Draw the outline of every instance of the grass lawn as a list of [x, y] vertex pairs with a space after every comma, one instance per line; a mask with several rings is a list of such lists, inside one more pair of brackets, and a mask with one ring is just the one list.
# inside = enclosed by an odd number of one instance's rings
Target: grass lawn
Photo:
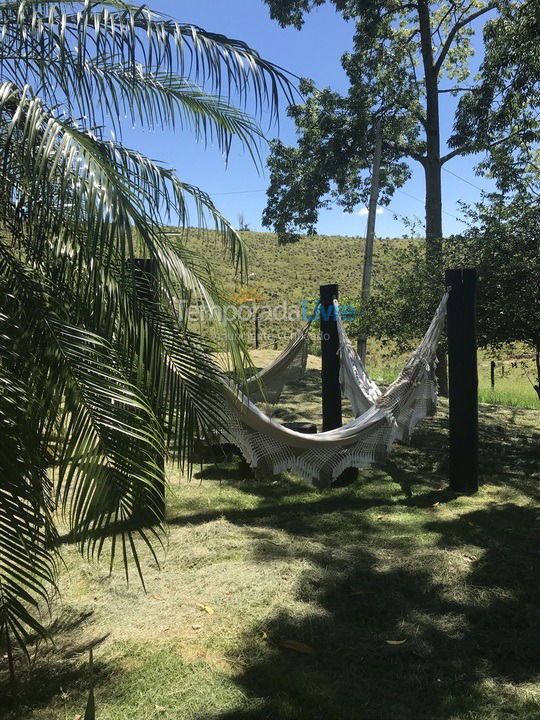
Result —
[[[168, 504], [168, 533], [161, 571], [143, 551], [146, 594], [134, 576], [127, 587], [120, 569], [110, 577], [107, 566], [87, 563], [67, 541], [60, 585], [63, 604], [54, 603], [51, 630], [55, 645], [39, 643], [31, 673], [21, 670], [18, 687], [11, 691], [4, 682], [0, 716], [8, 720], [72, 720], [83, 713], [89, 682], [86, 647], [94, 643], [97, 720], [211, 720], [224, 719], [318, 720], [537, 720], [540, 716], [540, 483], [540, 431], [538, 411], [482, 404], [480, 413], [482, 489], [475, 497], [454, 497], [445, 488], [447, 417], [444, 401], [437, 417], [421, 423], [411, 446], [397, 446], [387, 467], [362, 472], [357, 483], [320, 494], [288, 476], [256, 482], [236, 458], [201, 467], [189, 483], [171, 468]], [[275, 417], [319, 419], [317, 358], [311, 358], [305, 381], [287, 390]]]

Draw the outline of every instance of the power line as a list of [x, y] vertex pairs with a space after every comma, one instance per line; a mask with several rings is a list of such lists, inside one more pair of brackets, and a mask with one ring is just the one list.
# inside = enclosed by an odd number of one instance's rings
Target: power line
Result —
[[450, 174], [456, 178], [482, 192], [484, 191], [484, 189], [468, 180], [464, 178], [452, 171], [444, 167], [442, 168], [446, 173]]
[[266, 192], [266, 189], [255, 189], [253, 190], [231, 191], [227, 192], [209, 193], [212, 196], [216, 196], [231, 195], [240, 194], [255, 193]]
[[[255, 189], [251, 190], [233, 191], [215, 193], [211, 193], [211, 197], [220, 196], [244, 194], [259, 193], [263, 192], [266, 193], [266, 189]], [[403, 190], [396, 188], [396, 191], [424, 205], [424, 200], [421, 199]], [[460, 218], [447, 211], [443, 210], [442, 213], [460, 222], [465, 222]], [[452, 172], [443, 168], [447, 172], [475, 187], [481, 190], [481, 188], [479, 188], [468, 181]]]
[[[266, 189], [252, 189], [250, 190], [232, 191], [211, 193], [212, 196], [218, 196], [242, 194], [246, 194], [266, 192]], [[484, 191], [485, 189], [452, 171], [442, 166], [442, 170], [456, 178], [480, 191]], [[423, 203], [424, 201], [400, 189], [396, 189], [397, 191], [402, 193], [415, 200]], [[450, 215], [454, 218], [456, 216]]]
[[[398, 192], [422, 204], [425, 204], [424, 200], [421, 199], [403, 190], [396, 188], [396, 192]], [[465, 221], [449, 212], [443, 210], [442, 213], [460, 222], [465, 223]]]

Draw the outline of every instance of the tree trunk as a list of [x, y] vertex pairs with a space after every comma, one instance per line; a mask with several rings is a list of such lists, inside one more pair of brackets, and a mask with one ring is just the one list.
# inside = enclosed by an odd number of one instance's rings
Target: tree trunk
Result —
[[[382, 148], [382, 136], [381, 121], [379, 117], [376, 124], [376, 132], [373, 167], [369, 205], [368, 212], [368, 218], [364, 256], [363, 273], [361, 295], [361, 304], [362, 312], [364, 312], [370, 297], [371, 291], [372, 268], [375, 233], [376, 216], [379, 191], [379, 183]], [[357, 347], [362, 363], [366, 363], [366, 356], [367, 338], [363, 333], [358, 339]]]
[[539, 399], [540, 401], [540, 347], [536, 347], [535, 355], [536, 365], [536, 372], [537, 376], [536, 379], [537, 383], [534, 387], [537, 393]]
[[425, 212], [426, 224], [426, 259], [428, 263], [438, 274], [442, 272], [442, 239], [443, 235], [442, 222], [442, 200], [441, 177], [441, 166], [438, 146], [432, 153], [428, 152], [424, 167], [425, 172], [426, 192]]
[[[424, 165], [426, 184], [426, 261], [429, 267], [433, 269], [433, 278], [442, 278], [443, 274], [442, 239], [443, 234], [442, 227], [441, 165], [439, 156], [438, 141], [438, 131], [437, 134], [437, 147], [434, 158], [427, 157]], [[437, 377], [440, 396], [448, 397], [448, 382], [447, 359], [445, 351], [439, 347], [437, 351]], [[437, 301], [442, 284], [437, 282], [434, 288], [434, 302]]]
[[[426, 154], [424, 161], [426, 188], [426, 261], [434, 278], [439, 278], [440, 282], [436, 283], [434, 289], [434, 301], [439, 295], [443, 287], [443, 270], [442, 243], [443, 232], [442, 223], [441, 161], [440, 148], [440, 132], [438, 74], [434, 62], [430, 18], [430, 8], [428, 0], [419, 0], [418, 9], [420, 36], [426, 91]], [[439, 350], [437, 354], [438, 359], [437, 374], [440, 395], [448, 396], [448, 384], [446, 354]]]

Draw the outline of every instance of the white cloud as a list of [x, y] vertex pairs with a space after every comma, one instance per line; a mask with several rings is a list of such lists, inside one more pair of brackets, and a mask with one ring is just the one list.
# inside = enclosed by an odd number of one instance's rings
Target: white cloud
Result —
[[[367, 208], [363, 207], [358, 213], [358, 215], [363, 216], [367, 216], [369, 212]], [[381, 207], [377, 207], [376, 214], [380, 215], [384, 213], [384, 209]]]

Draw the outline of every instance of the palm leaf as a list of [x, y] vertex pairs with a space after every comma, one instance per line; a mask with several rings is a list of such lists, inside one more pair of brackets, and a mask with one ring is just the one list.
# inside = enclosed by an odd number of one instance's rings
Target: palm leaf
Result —
[[[192, 131], [198, 139], [217, 143], [225, 155], [236, 137], [257, 161], [260, 130], [244, 111], [233, 108], [224, 98], [236, 93], [242, 103], [253, 97], [256, 109], [267, 103], [275, 113], [279, 92], [291, 93], [287, 75], [242, 43], [122, 2], [27, 2], [0, 2], [0, 388], [0, 470], [5, 478], [0, 493], [0, 634], [14, 668], [13, 642], [24, 646], [28, 631], [42, 632], [38, 611], [54, 584], [57, 543], [52, 515], [57, 505], [63, 511], [83, 551], [99, 558], [110, 536], [112, 564], [119, 554], [127, 571], [133, 562], [142, 578], [136, 542], [138, 536], [154, 551], [155, 538], [159, 539], [164, 485], [163, 460], [165, 449], [189, 467], [195, 438], [221, 426], [221, 373], [212, 359], [214, 345], [194, 332], [183, 309], [190, 302], [202, 303], [218, 319], [235, 363], [243, 364], [244, 350], [235, 326], [222, 311], [227, 304], [222, 287], [204, 258], [191, 251], [183, 236], [170, 237], [163, 229], [164, 221], [189, 226], [192, 212], [199, 226], [215, 228], [240, 272], [245, 268], [245, 249], [239, 236], [203, 191], [179, 179], [173, 170], [121, 144], [119, 114], [148, 127], [176, 127]], [[155, 268], [155, 292], [142, 294], [135, 259], [148, 259]], [[157, 522], [150, 528], [134, 523], [142, 506]], [[118, 129], [118, 139], [106, 139], [107, 126]]]
[[[291, 97], [291, 84], [288, 76], [281, 68], [265, 60], [244, 42], [191, 25], [177, 22], [148, 8], [113, 2], [100, 3], [86, 2], [82, 10], [69, 12], [69, 5], [77, 6], [81, 3], [47, 3], [29, 0], [23, 3], [0, 3], [0, 29], [5, 40], [0, 58], [8, 78], [17, 83], [24, 74], [34, 87], [48, 91], [47, 101], [55, 102], [61, 90], [68, 99], [73, 97], [74, 82], [85, 84], [78, 94], [81, 111], [95, 122], [95, 104], [92, 100], [92, 84], [85, 73], [85, 63], [97, 64], [114, 62], [136, 75], [139, 64], [158, 72], [177, 75], [202, 82], [216, 92], [236, 93], [244, 102], [249, 96], [253, 98], [258, 109], [268, 107], [276, 114], [280, 91]], [[44, 57], [58, 58], [54, 74], [39, 59]], [[23, 57], [19, 53], [22, 38], [27, 54]]]
[[56, 563], [51, 545], [56, 535], [50, 514], [51, 506], [50, 498], [51, 487], [45, 472], [45, 461], [42, 444], [28, 424], [28, 416], [31, 399], [28, 389], [13, 370], [12, 348], [18, 332], [5, 314], [0, 313], [0, 471], [2, 478], [0, 493], [0, 640], [6, 648], [10, 671], [14, 675], [13, 640], [24, 649], [29, 629], [41, 634], [43, 630], [36, 614], [39, 599], [48, 601], [50, 589], [55, 587]]

